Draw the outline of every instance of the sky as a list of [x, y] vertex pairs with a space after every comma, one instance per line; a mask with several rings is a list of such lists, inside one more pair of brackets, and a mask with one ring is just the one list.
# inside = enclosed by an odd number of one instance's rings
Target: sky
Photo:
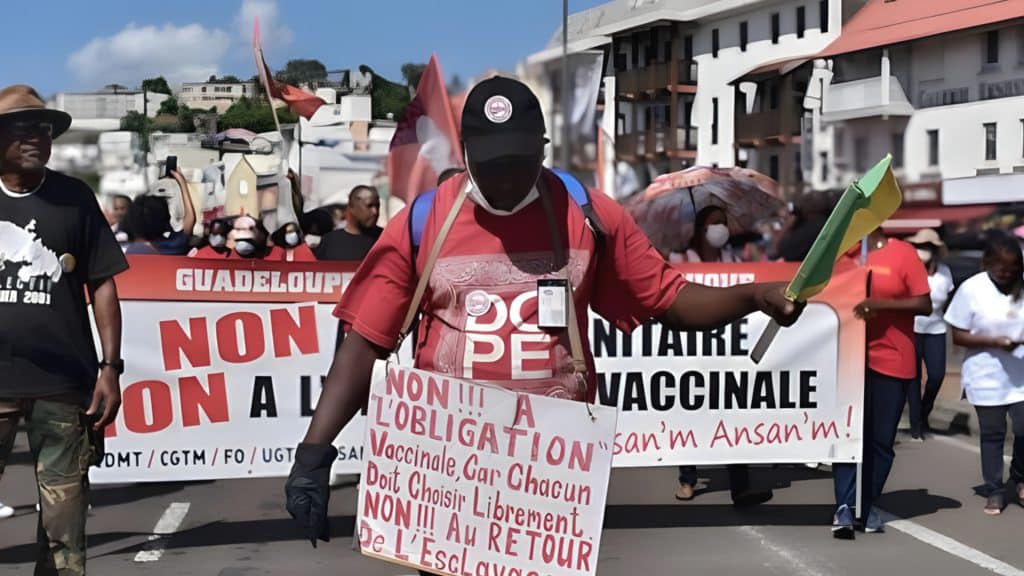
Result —
[[[456, 73], [465, 81], [492, 68], [514, 71], [516, 62], [545, 47], [562, 21], [562, 2], [555, 0], [181, 0], [166, 2], [130, 0], [37, 0], [18, 4], [18, 9], [5, 11], [4, 60], [0, 67], [0, 86], [23, 82], [34, 86], [45, 98], [62, 91], [92, 91], [114, 82], [134, 88], [142, 79], [164, 74], [174, 87], [184, 81], [203, 81], [212, 74], [232, 74], [246, 79], [255, 74], [251, 45], [253, 18], [259, 14], [265, 57], [275, 71], [292, 58], [316, 58], [330, 69], [354, 69], [364, 63], [385, 77], [401, 81], [400, 66], [406, 62], [427, 62], [432, 52], [437, 54], [446, 78]], [[607, 0], [569, 0], [570, 12], [585, 10]]]

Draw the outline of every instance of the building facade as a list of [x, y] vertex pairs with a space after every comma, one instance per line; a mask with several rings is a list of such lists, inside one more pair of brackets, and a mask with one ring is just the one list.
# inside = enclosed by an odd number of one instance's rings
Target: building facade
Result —
[[252, 98], [257, 95], [256, 83], [252, 82], [193, 82], [189, 83], [183, 83], [177, 95], [179, 102], [191, 108], [206, 110], [215, 107], [218, 113], [222, 113], [243, 97]]
[[840, 181], [848, 180], [885, 153], [892, 153], [897, 177], [909, 184], [941, 181], [941, 197], [923, 197], [919, 200], [941, 200], [945, 205], [1024, 200], [1024, 13], [1021, 18], [965, 30], [952, 30], [908, 43], [835, 56], [835, 76], [824, 98], [823, 120], [835, 125], [831, 161], [822, 155], [815, 170], [831, 170]]
[[[569, 16], [569, 51], [605, 50], [605, 81], [614, 97], [604, 99], [604, 112], [614, 114], [614, 158], [628, 162], [648, 178], [695, 164], [726, 167], [747, 163], [769, 174], [772, 163], [778, 164], [777, 176], [782, 182], [801, 177], [798, 161], [802, 122], [797, 104], [796, 120], [780, 126], [778, 110], [789, 106], [803, 86], [766, 86], [760, 92], [747, 85], [742, 92], [735, 84], [737, 78], [774, 64], [812, 56], [837, 39], [846, 14], [862, 4], [864, 0], [651, 0], [644, 2], [626, 2], [618, 0]], [[556, 62], [561, 54], [561, 34], [559, 30], [546, 50], [531, 56], [528, 62]], [[737, 109], [744, 110], [743, 118], [737, 117]], [[782, 159], [786, 152], [795, 159]]]
[[80, 92], [75, 93], [67, 92], [57, 93], [52, 102], [52, 106], [71, 115], [72, 119], [72, 130], [97, 131], [119, 130], [121, 118], [131, 112], [145, 113], [151, 118], [156, 116], [162, 102], [169, 97], [165, 94], [117, 88], [109, 88], [102, 91], [86, 93]]

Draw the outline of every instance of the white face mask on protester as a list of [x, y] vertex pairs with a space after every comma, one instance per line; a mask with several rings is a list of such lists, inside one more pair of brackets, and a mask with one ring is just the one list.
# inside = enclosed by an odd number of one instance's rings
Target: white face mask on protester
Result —
[[932, 254], [930, 250], [918, 249], [916, 251], [918, 255], [922, 262], [926, 264], [930, 262], [932, 258]]
[[715, 248], [722, 248], [728, 241], [730, 237], [730, 234], [728, 226], [724, 224], [712, 224], [707, 227], [705, 234], [705, 238], [710, 245]]
[[305, 242], [310, 248], [314, 248], [318, 247], [321, 241], [321, 236], [310, 234], [305, 235]]
[[297, 232], [289, 232], [285, 234], [285, 242], [289, 247], [293, 247], [297, 246], [300, 242], [299, 236]]
[[220, 248], [224, 246], [226, 242], [225, 236], [218, 234], [214, 234], [209, 237], [209, 241], [210, 245], [216, 248]]
[[238, 254], [242, 256], [248, 256], [254, 253], [256, 248], [254, 243], [249, 240], [238, 240], [236, 242], [235, 249]]

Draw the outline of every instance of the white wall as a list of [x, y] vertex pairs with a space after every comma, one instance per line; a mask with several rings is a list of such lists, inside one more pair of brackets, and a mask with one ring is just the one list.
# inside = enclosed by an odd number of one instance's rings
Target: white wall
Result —
[[[698, 146], [697, 163], [705, 165], [733, 166], [735, 162], [734, 141], [734, 85], [730, 84], [734, 79], [764, 64], [784, 59], [812, 55], [822, 50], [838, 36], [842, 22], [842, 0], [829, 0], [829, 32], [822, 34], [819, 28], [819, 2], [815, 0], [787, 0], [779, 2], [763, 2], [755, 9], [722, 19], [702, 22], [694, 37], [694, 51], [698, 66], [698, 89], [691, 123], [698, 128]], [[712, 98], [718, 98], [718, 144], [712, 146]], [[797, 6], [805, 6], [806, 28], [803, 38], [796, 38]], [[771, 14], [780, 13], [780, 38], [777, 45], [771, 42]], [[742, 20], [748, 22], [748, 44], [745, 51], [741, 51], [739, 25]], [[720, 48], [717, 58], [712, 57], [712, 31], [716, 27], [719, 31]]]
[[162, 102], [170, 96], [163, 94], [151, 92], [146, 93], [146, 103], [142, 92], [117, 94], [111, 93], [58, 93], [55, 99], [55, 107], [66, 112], [71, 115], [73, 119], [83, 120], [98, 119], [114, 119], [118, 120], [131, 112], [140, 112], [146, 111], [151, 118], [156, 116]]
[[[1016, 166], [1024, 166], [1024, 96], [1013, 98], [1006, 98], [918, 110], [908, 124], [906, 134], [906, 175], [911, 182], [921, 179], [923, 173], [934, 172], [934, 167], [928, 166], [928, 149], [927, 130], [938, 130], [939, 140], [939, 163], [942, 179], [970, 177], [977, 175], [977, 169], [998, 169], [1000, 173], [1011, 173]], [[985, 161], [985, 132], [982, 124], [996, 122], [997, 138], [996, 161]], [[1020, 196], [1024, 200], [1024, 189]]]
[[[893, 146], [893, 134], [904, 132], [904, 149], [906, 149], [907, 131], [907, 118], [889, 118], [873, 117], [843, 122], [841, 128], [834, 132], [837, 141], [833, 150], [836, 176], [839, 183], [846, 184], [874, 165], [889, 153], [895, 153]], [[857, 167], [857, 142], [860, 138], [864, 143], [862, 165]], [[904, 156], [904, 168], [897, 168], [894, 164], [894, 172], [899, 176], [905, 172], [906, 160]]]

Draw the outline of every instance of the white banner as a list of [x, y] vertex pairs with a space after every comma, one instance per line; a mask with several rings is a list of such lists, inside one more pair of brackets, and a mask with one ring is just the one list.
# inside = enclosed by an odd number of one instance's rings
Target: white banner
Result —
[[[114, 424], [107, 429], [106, 452], [102, 466], [91, 470], [93, 482], [127, 482], [283, 476], [290, 468], [294, 449], [305, 432], [334, 352], [337, 323], [331, 315], [333, 306], [320, 304], [262, 304], [124, 301], [122, 305], [125, 373], [122, 377], [123, 408]], [[355, 440], [339, 454], [339, 462], [356, 457], [353, 467], [358, 468], [360, 440]]]
[[[589, 333], [597, 368], [597, 401], [620, 408], [613, 448], [613, 466], [626, 467], [690, 464], [837, 462], [859, 462], [863, 416], [864, 324], [853, 317], [853, 306], [863, 298], [865, 273], [858, 269], [836, 279], [831, 287], [810, 305], [796, 326], [782, 330], [760, 366], [749, 361], [749, 351], [765, 326], [766, 318], [758, 313], [718, 331], [677, 333], [652, 322], [625, 336], [591, 314]], [[332, 315], [333, 303], [167, 301], [132, 299], [123, 299], [125, 373], [122, 378], [123, 408], [109, 429], [104, 464], [90, 472], [93, 482], [132, 482], [287, 476], [295, 448], [307, 428], [335, 350], [337, 322]], [[365, 417], [357, 416], [335, 440], [339, 453], [335, 474], [359, 474], [363, 466]], [[734, 281], [773, 280], [793, 274], [787, 267], [734, 265], [734, 269], [754, 272], [722, 274], [721, 284]], [[174, 268], [147, 270], [145, 293], [172, 296]], [[690, 280], [708, 283], [711, 274], [698, 278], [690, 274]], [[246, 295], [233, 293], [219, 296], [234, 299]]]
[[378, 361], [375, 367], [365, 436], [366, 462], [359, 490], [357, 525], [361, 550], [364, 554], [440, 574], [513, 574], [580, 575], [595, 574], [612, 456], [611, 448], [616, 416], [615, 408], [596, 406], [589, 410], [579, 402], [509, 392]]
[[829, 305], [815, 302], [806, 308], [798, 329], [782, 331], [761, 365], [754, 364], [748, 355], [769, 318], [757, 313], [717, 331], [676, 333], [652, 322], [628, 336], [612, 328], [603, 319], [591, 316], [591, 340], [597, 361], [599, 401], [619, 408], [619, 426], [614, 445], [615, 467], [638, 467], [680, 464], [761, 463], [859, 461], [862, 389], [857, 381], [842, 382], [839, 371], [839, 317]]

